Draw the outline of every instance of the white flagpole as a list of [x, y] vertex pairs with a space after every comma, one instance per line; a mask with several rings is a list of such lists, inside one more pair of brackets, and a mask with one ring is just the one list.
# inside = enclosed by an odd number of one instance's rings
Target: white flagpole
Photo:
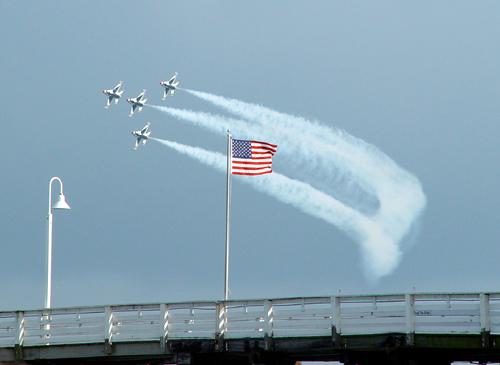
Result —
[[232, 148], [232, 136], [228, 128], [227, 151], [227, 169], [226, 206], [226, 236], [225, 259], [225, 275], [224, 296], [224, 300], [228, 300], [228, 294], [229, 288], [228, 284], [229, 266], [229, 229], [230, 209], [231, 187], [231, 170]]

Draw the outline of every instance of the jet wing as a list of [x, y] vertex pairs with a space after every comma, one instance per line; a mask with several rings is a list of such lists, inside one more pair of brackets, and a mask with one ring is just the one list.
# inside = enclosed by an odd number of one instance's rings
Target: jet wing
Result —
[[142, 99], [146, 91], [145, 89], [137, 98], [137, 101], [143, 100]]
[[145, 134], [147, 131], [149, 127], [149, 122], [148, 125], [147, 125], [142, 129], [140, 133], [143, 134]]
[[137, 106], [136, 104], [132, 104], [131, 111], [130, 117], [131, 116], [134, 114], [134, 113]]

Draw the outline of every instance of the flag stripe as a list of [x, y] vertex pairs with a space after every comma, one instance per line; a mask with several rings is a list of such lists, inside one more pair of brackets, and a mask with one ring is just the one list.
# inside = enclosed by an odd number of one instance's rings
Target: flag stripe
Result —
[[233, 163], [235, 167], [248, 165], [267, 166], [269, 165], [270, 166], [272, 165], [272, 161], [259, 162], [255, 162], [250, 160], [251, 161], [237, 161], [233, 162]]
[[256, 146], [259, 145], [263, 146], [264, 147], [266, 146], [271, 148], [274, 149], [275, 152], [277, 148], [277, 145], [270, 144], [270, 143], [254, 141], [251, 141], [252, 144]]
[[233, 168], [234, 170], [238, 170], [240, 171], [248, 169], [249, 170], [269, 169], [273, 166], [270, 164], [267, 165], [244, 165], [234, 166]]
[[[261, 156], [257, 156], [251, 159], [254, 161], [260, 161], [265, 160], [272, 161], [271, 155], [270, 157], [268, 153], [264, 154], [266, 155]], [[235, 157], [233, 157], [233, 161], [247, 161], [250, 159]]]
[[271, 166], [265, 166], [267, 167], [262, 167], [254, 168], [250, 167], [244, 168], [233, 169], [233, 174], [234, 174], [257, 175], [263, 173], [268, 173], [272, 172], [272, 170]]
[[252, 145], [252, 149], [256, 151], [260, 150], [264, 151], [268, 151], [272, 153], [274, 153], [276, 150], [272, 148], [264, 146], [260, 146]]
[[252, 150], [252, 155], [271, 155], [272, 157], [272, 154], [268, 151], [261, 151], [263, 152]]
[[239, 159], [233, 159], [233, 163], [238, 164], [236, 163], [241, 163], [246, 164], [244, 163], [263, 164], [272, 163], [272, 159], [267, 157], [263, 158], [253, 159], [243, 159], [237, 158]]
[[245, 172], [235, 172], [237, 171], [232, 172], [232, 174], [237, 175], [248, 175], [246, 176], [253, 175], [260, 175], [265, 174], [272, 173], [272, 170], [267, 170], [269, 171], [262, 171], [257, 173]]

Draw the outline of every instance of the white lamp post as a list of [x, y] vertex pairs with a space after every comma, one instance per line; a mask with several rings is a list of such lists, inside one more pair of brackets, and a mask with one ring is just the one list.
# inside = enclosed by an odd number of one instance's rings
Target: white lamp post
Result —
[[[52, 217], [51, 208], [58, 209], [71, 209], [69, 205], [66, 203], [65, 198], [63, 192], [63, 185], [61, 179], [57, 177], [53, 177], [50, 181], [49, 186], [49, 206], [48, 210], [47, 219], [46, 255], [46, 283], [45, 304], [45, 308], [51, 308], [51, 294], [52, 260]], [[51, 192], [52, 182], [57, 179], [59, 181], [61, 189], [59, 194], [58, 199], [55, 204], [51, 206], [51, 202], [52, 196]]]

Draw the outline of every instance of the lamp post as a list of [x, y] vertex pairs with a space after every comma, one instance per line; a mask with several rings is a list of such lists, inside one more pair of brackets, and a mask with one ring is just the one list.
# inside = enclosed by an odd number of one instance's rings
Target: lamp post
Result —
[[[63, 192], [63, 185], [61, 179], [57, 177], [53, 177], [50, 181], [49, 186], [49, 205], [48, 209], [46, 231], [47, 231], [46, 244], [46, 283], [45, 304], [45, 308], [51, 308], [51, 292], [52, 270], [52, 217], [51, 208], [64, 210], [71, 209], [69, 205], [66, 203], [65, 198]], [[51, 191], [52, 183], [54, 180], [58, 180], [60, 184], [60, 193], [57, 200], [55, 204], [51, 205], [52, 194]]]

